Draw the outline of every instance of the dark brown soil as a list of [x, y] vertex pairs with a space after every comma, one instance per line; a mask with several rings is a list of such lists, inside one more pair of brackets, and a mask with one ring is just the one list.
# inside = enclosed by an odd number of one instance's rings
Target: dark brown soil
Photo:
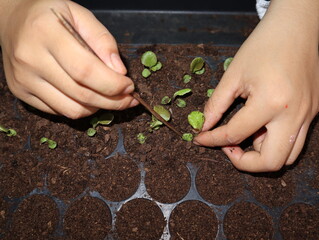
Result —
[[149, 200], [143, 199], [135, 199], [124, 204], [120, 210], [117, 214], [115, 225], [116, 229], [119, 239], [124, 240], [139, 240], [141, 239], [156, 240], [160, 239], [164, 229], [165, 225], [165, 220], [161, 211], [157, 204]]
[[287, 204], [292, 200], [295, 195], [296, 187], [295, 179], [292, 171], [286, 170], [284, 169], [280, 171], [273, 173], [249, 174], [246, 175], [247, 182], [255, 198], [262, 203], [268, 206], [274, 207], [275, 206], [283, 206]]
[[3, 200], [1, 198], [0, 201], [0, 238], [1, 236], [1, 235], [5, 233], [6, 224], [8, 220], [9, 208], [9, 204]]
[[226, 214], [224, 221], [224, 232], [227, 239], [232, 240], [254, 240], [259, 239], [268, 240], [272, 239], [273, 233], [272, 221], [270, 216], [260, 207], [253, 203], [249, 202], [239, 202], [234, 205], [230, 208]]
[[56, 205], [54, 201], [44, 195], [34, 195], [21, 202], [21, 203], [16, 211], [13, 215], [13, 218], [11, 226], [10, 231], [6, 237], [8, 239], [16, 240], [17, 239], [36, 239], [43, 240], [54, 239], [54, 230], [58, 223], [58, 210]]
[[[220, 152], [215, 154], [214, 158], [214, 162], [209, 162], [207, 161], [203, 163], [197, 173], [196, 179], [196, 183], [197, 189], [200, 195], [207, 201], [217, 205], [224, 205], [228, 204], [236, 199], [243, 194], [244, 188], [244, 181], [243, 177], [233, 166], [230, 162], [226, 160], [225, 156]], [[227, 176], [227, 178], [224, 177]]]
[[308, 204], [301, 203], [297, 203], [292, 205], [285, 209], [281, 216], [280, 223], [280, 229], [283, 239], [295, 240], [304, 239], [318, 239], [319, 233], [319, 212], [318, 208]]
[[110, 201], [122, 201], [132, 196], [137, 189], [140, 181], [140, 172], [136, 163], [131, 159], [126, 156], [118, 155], [108, 158], [109, 159], [100, 158], [96, 160], [96, 164], [92, 172], [93, 176], [90, 185], [90, 189], [97, 191], [106, 199]]
[[85, 197], [76, 201], [71, 204], [66, 213], [64, 224], [64, 230], [68, 239], [86, 239], [103, 240], [111, 229], [112, 220], [110, 211], [107, 205], [99, 199], [91, 197]]
[[181, 239], [186, 240], [192, 240], [196, 239], [207, 240], [215, 239], [217, 233], [218, 227], [218, 222], [214, 212], [210, 207], [199, 201], [186, 201], [176, 206], [172, 212], [169, 221], [169, 225], [171, 237], [172, 240], [177, 240]]
[[186, 165], [172, 157], [168, 154], [163, 153], [161, 160], [159, 162], [157, 159], [149, 160], [145, 166], [146, 175], [145, 182], [146, 188], [151, 197], [160, 202], [165, 203], [169, 203], [176, 202], [182, 199], [188, 192], [190, 188], [190, 174], [188, 170]]

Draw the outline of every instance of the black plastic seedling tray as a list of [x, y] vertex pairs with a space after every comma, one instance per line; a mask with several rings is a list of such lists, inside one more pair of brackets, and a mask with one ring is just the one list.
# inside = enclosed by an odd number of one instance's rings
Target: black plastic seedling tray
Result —
[[[134, 50], [138, 46], [146, 44], [205, 44], [224, 47], [239, 47], [247, 37], [258, 21], [256, 13], [186, 12], [168, 12], [128, 11], [95, 11], [94, 13], [97, 17], [109, 30], [120, 44], [124, 44]], [[85, 196], [92, 196], [100, 199], [107, 205], [111, 212], [112, 218], [112, 229], [115, 230], [116, 214], [125, 203], [134, 199], [141, 198], [148, 199], [156, 203], [161, 210], [167, 222], [162, 235], [162, 240], [169, 240], [171, 236], [168, 223], [173, 209], [180, 204], [188, 200], [197, 200], [209, 206], [214, 212], [217, 218], [218, 222], [217, 240], [226, 240], [224, 229], [223, 222], [228, 211], [235, 203], [242, 201], [247, 201], [255, 204], [264, 210], [272, 218], [274, 231], [273, 240], [279, 240], [283, 239], [279, 227], [280, 218], [284, 210], [289, 206], [295, 203], [306, 203], [314, 206], [318, 206], [319, 202], [318, 190], [310, 186], [308, 180], [313, 178], [314, 171], [304, 171], [301, 175], [294, 174], [296, 185], [295, 195], [291, 201], [284, 206], [276, 207], [269, 207], [257, 200], [252, 192], [247, 187], [241, 196], [226, 205], [216, 205], [204, 199], [198, 192], [195, 179], [199, 168], [191, 163], [187, 163], [187, 167], [189, 171], [191, 180], [190, 188], [185, 197], [178, 201], [173, 203], [162, 203], [154, 200], [148, 192], [145, 183], [145, 170], [144, 163], [135, 158], [131, 160], [136, 162], [140, 171], [140, 182], [139, 186], [134, 194], [125, 200], [117, 202], [113, 202], [106, 199], [97, 191], [92, 191], [88, 188], [81, 194], [75, 198], [69, 201], [64, 201], [56, 197], [51, 195], [50, 189], [46, 186], [40, 189], [36, 188], [25, 196], [13, 199], [6, 197], [3, 198], [12, 204], [9, 211], [15, 212], [22, 200], [33, 195], [42, 194], [50, 197], [56, 203], [59, 210], [59, 223], [54, 233], [56, 237], [62, 237], [66, 235], [63, 229], [64, 217], [69, 206], [75, 201]], [[118, 128], [118, 142], [114, 152], [110, 155], [104, 157], [108, 158], [118, 154], [125, 155], [129, 154], [124, 147], [124, 135], [122, 129]], [[226, 55], [217, 60], [210, 60], [209, 56], [204, 56], [208, 61], [212, 69], [216, 69], [216, 65], [224, 61], [227, 56]], [[111, 233], [104, 239], [116, 239], [116, 233]], [[24, 148], [30, 148], [29, 138]], [[5, 224], [9, 228], [11, 223], [11, 219]], [[94, 161], [88, 159], [89, 164], [94, 164]], [[5, 236], [0, 234], [0, 239]], [[212, 80], [216, 82], [217, 78]]]

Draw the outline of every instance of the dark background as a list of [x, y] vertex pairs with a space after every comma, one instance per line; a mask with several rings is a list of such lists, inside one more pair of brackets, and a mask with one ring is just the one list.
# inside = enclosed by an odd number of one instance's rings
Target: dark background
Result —
[[199, 0], [189, 1], [157, 0], [148, 1], [142, 0], [115, 0], [111, 1], [103, 0], [76, 0], [74, 1], [89, 9], [96, 10], [101, 9], [110, 10], [114, 9], [115, 10], [162, 10], [185, 11], [232, 11], [230, 12], [238, 11], [251, 12], [255, 11], [255, 7], [256, 1], [254, 0]]

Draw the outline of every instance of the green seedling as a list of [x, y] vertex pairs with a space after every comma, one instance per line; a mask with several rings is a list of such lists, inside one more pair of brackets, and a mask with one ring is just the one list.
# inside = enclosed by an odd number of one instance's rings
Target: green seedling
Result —
[[177, 99], [176, 100], [176, 105], [181, 108], [187, 107], [186, 106], [187, 104], [185, 100], [179, 98]]
[[225, 60], [223, 65], [224, 71], [226, 71], [231, 63], [233, 59], [233, 57], [230, 57]]
[[192, 89], [188, 88], [184, 89], [183, 89], [176, 91], [173, 95], [173, 99], [174, 99], [179, 96], [180, 97], [192, 92]]
[[1, 125], [0, 126], [0, 132], [2, 132], [6, 134], [6, 135], [11, 137], [12, 136], [16, 136], [17, 134], [17, 133], [14, 129], [8, 128], [6, 128]]
[[190, 82], [192, 77], [188, 74], [185, 74], [183, 77], [183, 81], [185, 84]]
[[185, 133], [182, 135], [182, 139], [185, 141], [188, 141], [189, 142], [193, 140], [193, 135], [190, 133]]
[[202, 128], [205, 120], [204, 114], [202, 112], [198, 111], [192, 111], [188, 116], [188, 121], [189, 123], [195, 131], [199, 132]]
[[164, 96], [161, 101], [161, 104], [166, 105], [170, 103], [171, 102], [171, 98], [168, 96]]
[[113, 121], [114, 117], [113, 113], [107, 112], [98, 117], [95, 117], [91, 119], [90, 124], [93, 126], [87, 130], [87, 135], [91, 137], [93, 137], [96, 133], [97, 132], [96, 129], [98, 125], [104, 125], [104, 126], [108, 125]]
[[215, 89], [208, 89], [207, 92], [207, 97], [211, 97]]
[[151, 51], [147, 51], [142, 55], [141, 60], [141, 62], [145, 67], [143, 71], [142, 72], [142, 76], [145, 78], [149, 77], [151, 75], [151, 71], [155, 72], [161, 69], [162, 67], [162, 63], [158, 61], [157, 57], [155, 53]]
[[202, 57], [197, 57], [193, 59], [190, 65], [190, 72], [196, 74], [203, 74], [205, 72], [205, 68], [204, 67], [205, 62]]
[[140, 144], [144, 144], [145, 143], [147, 138], [143, 133], [139, 133], [137, 136], [137, 138]]
[[[161, 105], [155, 105], [153, 108], [155, 112], [159, 114], [164, 120], [169, 121], [171, 117], [171, 115], [169, 111]], [[152, 115], [152, 120], [150, 124], [150, 126], [152, 130], [158, 130], [161, 125], [163, 125], [163, 123], [157, 119], [157, 118]]]
[[57, 142], [56, 142], [53, 140], [49, 139], [45, 137], [42, 137], [40, 140], [40, 144], [47, 143], [49, 148], [51, 149], [55, 149], [57, 146]]

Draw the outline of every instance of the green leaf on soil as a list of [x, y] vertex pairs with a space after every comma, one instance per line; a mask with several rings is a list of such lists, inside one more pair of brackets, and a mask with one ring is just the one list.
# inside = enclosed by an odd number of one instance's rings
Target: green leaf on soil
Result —
[[189, 142], [193, 140], [193, 135], [190, 133], [185, 133], [182, 135], [182, 139], [185, 141], [188, 141]]
[[183, 96], [193, 91], [191, 90], [193, 89], [187, 88], [186, 89], [182, 89], [174, 93], [173, 98], [174, 99], [178, 96]]
[[142, 133], [138, 133], [137, 138], [140, 144], [144, 144], [146, 141], [147, 137]]
[[192, 78], [189, 74], [185, 74], [183, 77], [183, 81], [185, 84], [190, 82], [191, 78]]
[[215, 89], [208, 89], [207, 92], [207, 97], [211, 97]]
[[142, 55], [141, 59], [141, 63], [145, 66], [150, 68], [156, 65], [157, 63], [157, 57], [155, 53], [151, 51], [147, 51]]
[[202, 112], [198, 111], [192, 111], [188, 116], [188, 121], [191, 126], [197, 131], [200, 131], [202, 129], [205, 119], [204, 114]]
[[142, 72], [142, 76], [145, 78], [149, 77], [151, 75], [151, 71], [149, 69], [145, 68]]
[[170, 103], [171, 102], [171, 98], [168, 96], [164, 96], [161, 101], [161, 104], [166, 105]]
[[176, 105], [181, 108], [186, 107], [187, 104], [185, 100], [179, 98], [177, 99], [176, 100]]
[[197, 57], [193, 59], [190, 65], [190, 69], [191, 73], [196, 73], [198, 71], [202, 70], [204, 66], [205, 60], [204, 62], [203, 58], [199, 57]]
[[226, 71], [231, 63], [233, 59], [233, 57], [230, 57], [225, 60], [223, 65], [224, 71]]
[[152, 71], [154, 72], [160, 70], [162, 67], [162, 63], [158, 61], [159, 62], [155, 63], [157, 64], [152, 67], [151, 68]]

